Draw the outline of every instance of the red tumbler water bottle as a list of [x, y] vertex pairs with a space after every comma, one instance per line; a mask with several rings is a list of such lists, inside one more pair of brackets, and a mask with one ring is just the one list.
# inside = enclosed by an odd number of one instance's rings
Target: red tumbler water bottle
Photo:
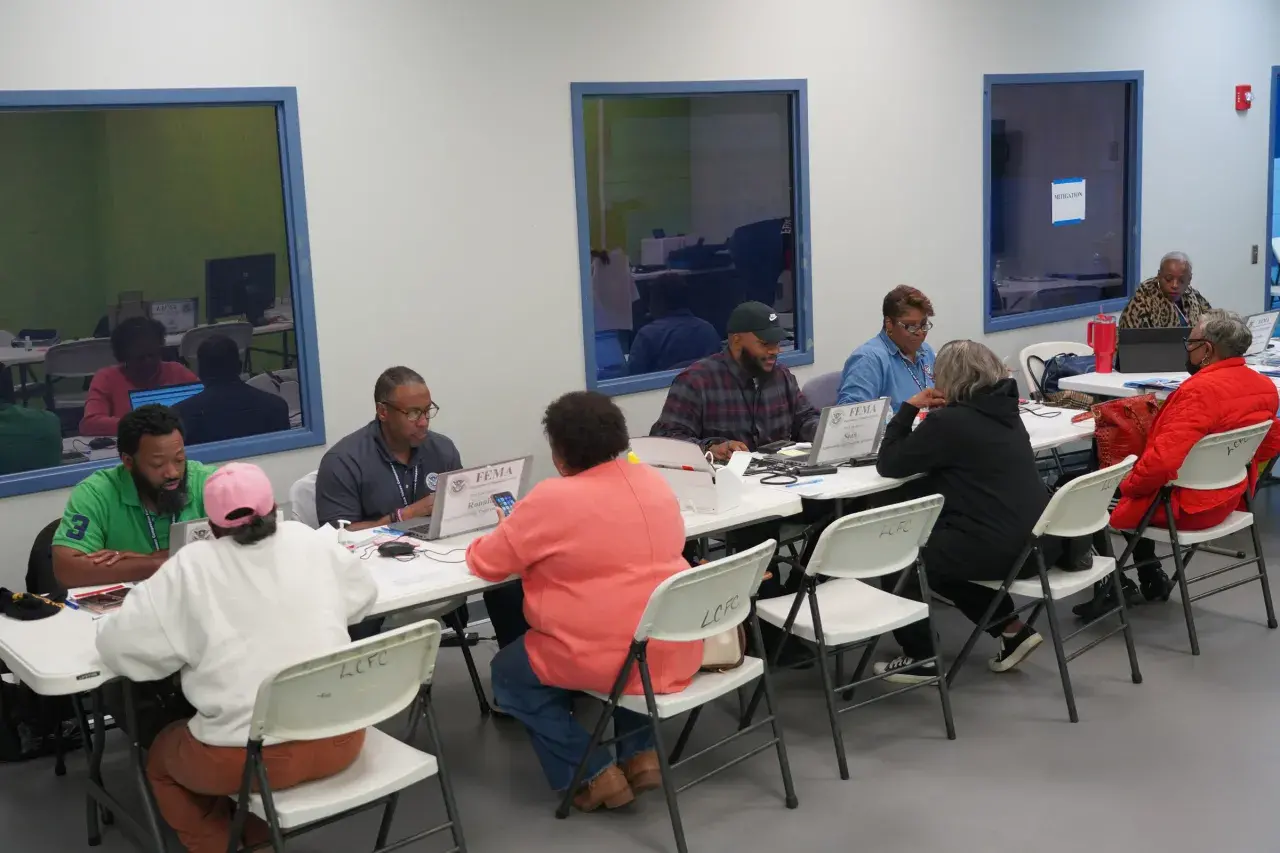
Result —
[[1111, 373], [1114, 354], [1116, 350], [1117, 338], [1117, 327], [1114, 317], [1104, 314], [1100, 314], [1087, 324], [1087, 343], [1093, 348], [1095, 355], [1095, 372], [1100, 373]]

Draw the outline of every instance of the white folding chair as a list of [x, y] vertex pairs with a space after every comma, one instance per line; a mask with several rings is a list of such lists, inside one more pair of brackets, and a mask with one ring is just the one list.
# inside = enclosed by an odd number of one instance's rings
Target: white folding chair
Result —
[[110, 340], [93, 338], [59, 343], [52, 346], [46, 352], [44, 364], [46, 405], [51, 409], [66, 409], [83, 408], [87, 398], [86, 380], [91, 379], [98, 370], [115, 364], [116, 360], [113, 354]]
[[[1171, 545], [1175, 568], [1175, 579], [1179, 585], [1192, 654], [1199, 655], [1200, 649], [1191, 603], [1254, 581], [1261, 581], [1268, 628], [1275, 629], [1277, 624], [1262, 547], [1252, 511], [1253, 497], [1248, 486], [1250, 466], [1254, 456], [1272, 426], [1272, 419], [1262, 423], [1204, 437], [1195, 444], [1183, 462], [1175, 479], [1163, 487], [1134, 530], [1122, 531], [1130, 540], [1118, 563], [1123, 571], [1139, 538], [1145, 538]], [[1247, 483], [1244, 497], [1245, 511], [1233, 511], [1225, 521], [1211, 528], [1193, 531], [1177, 531], [1171, 497], [1175, 488], [1191, 490], [1211, 490], [1232, 487], [1243, 481]], [[1193, 577], [1187, 577], [1187, 566], [1197, 550], [1211, 550], [1206, 544], [1248, 528], [1256, 555]], [[1257, 564], [1258, 572], [1192, 596], [1188, 586], [1250, 564]], [[1151, 526], [1152, 519], [1160, 506], [1164, 508], [1167, 523], [1163, 529]]]
[[[782, 777], [787, 809], [798, 806], [780, 723], [777, 718], [769, 674], [760, 658], [746, 656], [738, 668], [722, 672], [696, 674], [691, 684], [679, 693], [658, 695], [654, 694], [647, 657], [648, 641], [695, 642], [747, 623], [757, 648], [763, 644], [754, 599], [777, 544], [771, 539], [751, 549], [674, 574], [655, 588], [637, 626], [630, 649], [609, 695], [593, 694], [607, 703], [557, 812], [557, 818], [567, 818], [574, 795], [583, 781], [588, 759], [598, 746], [615, 743], [619, 733], [607, 740], [602, 737], [617, 706], [648, 717], [660, 765], [663, 788], [679, 853], [688, 853], [676, 794], [774, 745]], [[760, 678], [769, 715], [758, 724], [741, 729], [684, 760], [677, 760], [695, 725], [703, 706], [718, 698], [734, 692]], [[672, 771], [764, 725], [770, 726], [773, 738], [677, 789]], [[665, 753], [661, 731], [661, 721], [691, 711], [670, 758]], [[638, 668], [644, 695], [640, 696], [622, 694], [634, 668]]]
[[1050, 341], [1031, 345], [1022, 349], [1019, 356], [1023, 371], [1028, 396], [1043, 401], [1044, 397], [1041, 381], [1047, 361], [1060, 354], [1079, 355], [1094, 355], [1094, 350], [1086, 344], [1076, 342]]
[[316, 508], [316, 479], [319, 471], [312, 471], [295, 482], [290, 488], [289, 497], [291, 519], [302, 522], [313, 529], [318, 529], [320, 525]]
[[[818, 646], [817, 667], [822, 683], [841, 779], [850, 778], [838, 715], [898, 693], [932, 685], [938, 688], [947, 738], [956, 738], [946, 679], [937, 677], [837, 709], [834, 696], [840, 692], [848, 700], [857, 686], [884, 678], [887, 674], [862, 678], [880, 635], [922, 620], [931, 620], [928, 585], [919, 549], [926, 542], [943, 506], [943, 497], [935, 495], [849, 515], [832, 522], [820, 536], [807, 566], [803, 586], [795, 595], [772, 598], [758, 603], [759, 618], [782, 629], [783, 635], [771, 655], [770, 666], [777, 666], [786, 642], [793, 635]], [[826, 661], [858, 646], [865, 649], [850, 683], [835, 685]], [[921, 602], [900, 595], [913, 569], [920, 581]], [[895, 573], [900, 573], [893, 593], [863, 581]], [[750, 721], [758, 698], [754, 696], [743, 718]], [[940, 660], [936, 655], [919, 663], [934, 662], [941, 672]], [[807, 614], [800, 608], [807, 596], [809, 606]], [[843, 679], [837, 662], [837, 681]]]
[[[952, 682], [983, 632], [1029, 609], [1033, 612], [1025, 622], [1033, 626], [1040, 613], [1046, 612], [1070, 721], [1079, 722], [1068, 666], [1069, 662], [1117, 633], [1123, 632], [1129, 657], [1132, 682], [1138, 685], [1142, 680], [1121, 587], [1121, 572], [1112, 554], [1094, 555], [1091, 568], [1081, 571], [1066, 571], [1048, 568], [1038, 544], [1039, 538], [1046, 535], [1068, 538], [1088, 536], [1107, 528], [1110, 501], [1116, 487], [1137, 461], [1132, 455], [1119, 463], [1075, 479], [1055, 492], [1032, 531], [1031, 536], [1004, 581], [979, 581], [975, 583], [1000, 592], [973, 631], [947, 674], [947, 681]], [[1055, 603], [1087, 588], [1108, 576], [1112, 577], [1117, 603], [1115, 607], [1070, 634], [1063, 635]], [[1118, 615], [1119, 625], [1068, 654], [1064, 651], [1066, 643], [1101, 620]], [[1010, 615], [993, 622], [994, 613], [1005, 592], [1029, 600]], [[1027, 560], [1035, 557], [1036, 577], [1019, 579]], [[1105, 548], [1110, 553], [1110, 542], [1106, 540]]]
[[[440, 641], [440, 623], [426, 621], [355, 643], [344, 648], [289, 667], [262, 681], [252, 715], [244, 772], [228, 841], [228, 853], [236, 852], [248, 814], [257, 815], [269, 824], [272, 849], [283, 852], [286, 839], [358, 812], [384, 806], [374, 852], [396, 849], [449, 829], [457, 852], [466, 853], [452, 788], [443, 761], [372, 727], [413, 705], [415, 725], [419, 709], [428, 726], [433, 749], [440, 753], [440, 740], [431, 706], [430, 686]], [[263, 757], [264, 740], [300, 741], [325, 739], [365, 728], [367, 739], [356, 762], [336, 775], [280, 791], [272, 791]], [[448, 821], [387, 845], [387, 840], [401, 790], [438, 774]]]
[[198, 354], [199, 345], [213, 336], [227, 336], [236, 343], [242, 365], [248, 365], [247, 353], [252, 343], [253, 333], [253, 325], [245, 320], [196, 326], [184, 333], [179, 344], [179, 357], [193, 370], [197, 370]]

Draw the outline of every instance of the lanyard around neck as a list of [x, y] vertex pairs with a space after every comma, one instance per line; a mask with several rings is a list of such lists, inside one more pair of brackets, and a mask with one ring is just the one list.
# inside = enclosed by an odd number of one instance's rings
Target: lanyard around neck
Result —
[[912, 361], [906, 358], [896, 345], [890, 343], [887, 347], [893, 355], [897, 357], [906, 368], [910, 376], [918, 389], [922, 392], [926, 389], [929, 378], [929, 374], [927, 366], [924, 361], [921, 353], [917, 352], [917, 359], [920, 369], [920, 374], [923, 379], [917, 377]]
[[403, 506], [407, 508], [416, 499], [416, 495], [418, 483], [418, 466], [414, 465], [409, 471], [410, 481], [410, 489], [407, 493], [396, 468], [394, 462], [388, 462], [401, 497]]
[[[159, 543], [155, 522], [151, 513], [144, 506], [144, 515], [148, 528], [151, 541], [153, 548], [153, 552], [157, 552], [161, 550]], [[176, 522], [176, 516], [170, 518], [171, 524]], [[157, 514], [156, 518], [160, 517]]]

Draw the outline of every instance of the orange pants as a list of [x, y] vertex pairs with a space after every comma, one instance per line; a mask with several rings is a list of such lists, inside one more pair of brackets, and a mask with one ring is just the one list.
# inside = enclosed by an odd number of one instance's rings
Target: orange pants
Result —
[[[204, 744], [190, 734], [186, 721], [170, 724], [157, 735], [150, 749], [147, 772], [161, 815], [175, 831], [186, 848], [193, 853], [225, 853], [234, 805], [232, 798], [238, 796], [248, 751], [242, 747], [217, 747]], [[364, 743], [365, 731], [361, 731], [324, 740], [294, 742], [264, 747], [263, 756], [272, 790], [280, 790], [334, 775], [354, 763]], [[269, 839], [266, 823], [251, 815], [245, 829], [244, 841], [250, 846]]]

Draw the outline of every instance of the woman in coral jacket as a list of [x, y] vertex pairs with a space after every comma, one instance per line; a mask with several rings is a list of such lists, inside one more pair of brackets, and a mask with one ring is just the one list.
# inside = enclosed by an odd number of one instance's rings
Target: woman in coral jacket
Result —
[[[1270, 421], [1274, 424], [1256, 453], [1247, 480], [1228, 488], [1213, 490], [1175, 489], [1172, 496], [1175, 523], [1179, 530], [1202, 530], [1224, 522], [1231, 512], [1240, 508], [1246, 488], [1254, 490], [1260, 464], [1280, 454], [1280, 431], [1274, 426], [1280, 401], [1274, 381], [1247, 366], [1242, 356], [1251, 344], [1251, 334], [1243, 318], [1232, 312], [1213, 308], [1202, 315], [1186, 339], [1188, 379], [1168, 398], [1153, 423], [1144, 449], [1132, 472], [1120, 484], [1121, 497], [1111, 516], [1111, 525], [1118, 529], [1135, 529], [1163, 486], [1174, 478], [1194, 444], [1205, 436]], [[1142, 595], [1149, 601], [1167, 600], [1173, 585], [1155, 557], [1155, 542], [1143, 538], [1134, 549]], [[1157, 510], [1150, 523], [1160, 526], [1167, 524], [1163, 508]], [[1126, 579], [1126, 597], [1133, 596], [1132, 582]], [[1095, 598], [1093, 606], [1104, 603]]]
[[[683, 557], [685, 527], [675, 495], [657, 470], [628, 461], [629, 434], [623, 414], [610, 398], [595, 392], [570, 392], [548, 406], [543, 421], [554, 464], [562, 477], [541, 481], [494, 530], [471, 543], [465, 561], [473, 574], [496, 583], [514, 575], [522, 578], [528, 633], [498, 652], [491, 665], [495, 703], [525, 726], [549, 783], [557, 792], [568, 788], [591, 737], [572, 711], [576, 691], [610, 692], [630, 648], [635, 629], [654, 589], [669, 577], [690, 567]], [[601, 746], [589, 758], [585, 784], [575, 793], [574, 805], [583, 811], [624, 806], [638, 793], [661, 787], [659, 762], [646, 717], [619, 707], [614, 713], [617, 758]], [[655, 693], [676, 693], [688, 686], [702, 663], [702, 642], [653, 642], [648, 645], [647, 658]], [[642, 693], [638, 673], [634, 667], [624, 693]]]

